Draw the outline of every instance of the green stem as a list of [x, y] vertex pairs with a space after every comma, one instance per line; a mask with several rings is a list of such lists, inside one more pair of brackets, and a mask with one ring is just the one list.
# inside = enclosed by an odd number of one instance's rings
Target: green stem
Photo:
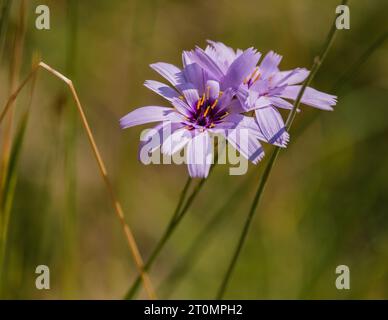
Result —
[[251, 184], [253, 181], [254, 175], [250, 175], [227, 197], [227, 201], [220, 207], [202, 230], [198, 234], [190, 246], [186, 251], [185, 255], [181, 257], [176, 266], [172, 268], [168, 275], [163, 282], [166, 286], [162, 285], [163, 295], [163, 299], [167, 299], [176, 288], [183, 275], [191, 268], [195, 265], [195, 261], [198, 261], [200, 257], [204, 252], [204, 247], [208, 245], [211, 240], [211, 236], [214, 236], [216, 230], [222, 227], [222, 222], [225, 222], [225, 218], [236, 212], [234, 211], [235, 207], [240, 203], [242, 203], [237, 200], [246, 193], [246, 186]]
[[[70, 290], [76, 287], [76, 278], [73, 276], [78, 273], [76, 269], [77, 261], [77, 256], [75, 248], [78, 242], [77, 207], [77, 189], [76, 158], [77, 154], [76, 150], [77, 140], [77, 109], [69, 107], [68, 98], [65, 98], [65, 104], [60, 107], [65, 107], [64, 114], [67, 125], [64, 137], [64, 165], [65, 179], [64, 183], [65, 191], [65, 203], [63, 215], [64, 228], [63, 239], [64, 253], [67, 265], [62, 274], [62, 285], [64, 298], [75, 298], [74, 294], [77, 290]], [[69, 0], [67, 6], [67, 35], [66, 54], [65, 69], [70, 78], [74, 81], [76, 73], [77, 49], [78, 27], [78, 4], [76, 0]], [[67, 97], [66, 92], [60, 92], [60, 96]]]
[[222, 299], [238, 258], [239, 256], [250, 226], [251, 222], [264, 189], [269, 176], [271, 170], [274, 164], [280, 150], [280, 148], [276, 148], [272, 153], [259, 184], [258, 188], [253, 201], [249, 212], [242, 231], [236, 248], [233, 255], [231, 260], [218, 292], [216, 299]]
[[[170, 223], [168, 227], [152, 253], [149, 258], [145, 264], [144, 269], [145, 271], [149, 271], [153, 264], [155, 260], [160, 253], [180, 222], [188, 211], [192, 203], [203, 186], [206, 180], [207, 179], [202, 179], [197, 185], [190, 196], [185, 204], [179, 214], [174, 214], [175, 218]], [[124, 299], [132, 299], [136, 293], [140, 284], [140, 277], [138, 276], [134, 283], [127, 293]]]
[[[225, 293], [228, 284], [240, 254], [251, 224], [251, 222], [261, 198], [270, 174], [281, 148], [276, 147], [273, 151], [267, 164], [264, 170], [263, 175], [260, 181], [249, 212], [245, 222], [236, 247], [216, 297], [218, 299], [222, 299]], [[311, 82], [325, 59], [334, 39], [337, 29], [335, 24], [336, 20], [335, 18], [322, 49], [320, 55], [316, 57], [308, 77], [304, 82], [286, 122], [286, 129], [289, 130], [293, 122], [302, 97], [306, 88]], [[343, 0], [341, 4], [345, 5], [349, 1]]]
[[[168, 240], [171, 236], [178, 225], [185, 215], [204, 184], [207, 179], [201, 179], [194, 189], [181, 210], [180, 209], [183, 203], [192, 179], [189, 178], [182, 192], [176, 209], [171, 219], [169, 224], [164, 233], [162, 237], [159, 241], [154, 250], [151, 254], [149, 259], [146, 262], [144, 266], [144, 270], [148, 271]], [[128, 300], [133, 299], [137, 291], [140, 284], [140, 277], [138, 276], [135, 281], [126, 294], [124, 298]], [[211, 166], [208, 177], [209, 178], [218, 160], [218, 155], [217, 148], [215, 148], [214, 164]]]
[[178, 216], [182, 206], [185, 198], [186, 198], [187, 192], [189, 188], [193, 178], [189, 177], [186, 182], [184, 187], [182, 191], [179, 199], [178, 204], [172, 217], [169, 223], [169, 227], [170, 227]]
[[[351, 81], [358, 72], [361, 67], [366, 63], [376, 50], [385, 42], [388, 37], [388, 32], [385, 32], [376, 39], [363, 53], [355, 63], [345, 72], [341, 75], [332, 87], [330, 91], [332, 94], [339, 95], [344, 98], [349, 92]], [[310, 121], [305, 121], [299, 125], [296, 132], [294, 130], [294, 136], [299, 136], [301, 132], [305, 131], [307, 127], [309, 127], [313, 124], [316, 117], [317, 117], [318, 113], [316, 113], [311, 116]]]
[[345, 84], [357, 74], [359, 70], [362, 66], [376, 50], [377, 49], [385, 42], [388, 37], [388, 32], [385, 32], [376, 39], [369, 48], [365, 50], [365, 51], [360, 57], [338, 80], [335, 84], [333, 88], [333, 91], [337, 92], [342, 90], [344, 85]]
[[17, 170], [24, 140], [29, 117], [29, 113], [31, 108], [35, 86], [36, 75], [34, 75], [32, 79], [30, 98], [27, 109], [23, 114], [19, 127], [15, 135], [15, 139], [12, 145], [9, 162], [5, 178], [3, 200], [0, 206], [0, 213], [3, 217], [2, 221], [2, 229], [0, 233], [0, 297], [2, 297], [5, 286], [4, 271], [5, 256], [7, 247], [8, 233], [9, 222], [11, 217], [11, 213], [13, 205], [18, 173]]
[[[176, 222], [179, 217], [180, 211], [188, 190], [193, 179], [189, 177], [186, 182], [182, 191], [176, 208], [170, 220], [166, 229], [165, 230], [163, 235], [152, 252], [150, 256], [144, 266], [145, 271], [148, 271], [149, 269], [169, 238], [174, 229], [176, 225]], [[132, 299], [136, 293], [138, 289], [141, 282], [140, 276], [138, 276], [129, 290], [125, 296], [125, 299]]]
[[12, 1], [10, 0], [5, 0], [2, 2], [2, 6], [0, 10], [0, 61], [2, 61], [3, 55], [4, 46], [6, 38], [6, 33], [9, 22], [9, 20], [10, 10], [12, 5]]

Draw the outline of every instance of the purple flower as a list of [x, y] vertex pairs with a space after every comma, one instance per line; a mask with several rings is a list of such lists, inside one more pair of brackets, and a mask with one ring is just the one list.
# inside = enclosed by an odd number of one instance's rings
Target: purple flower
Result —
[[[156, 147], [161, 147], [162, 153], [172, 155], [186, 147], [186, 158], [190, 177], [207, 177], [213, 157], [213, 149], [211, 143], [211, 135], [220, 134], [245, 157], [256, 164], [265, 154], [259, 140], [270, 142], [265, 136], [253, 117], [249, 117], [242, 114], [243, 110], [236, 96], [236, 92], [258, 61], [260, 56], [252, 49], [240, 52], [224, 63], [228, 66], [220, 68], [202, 49], [196, 48], [197, 55], [183, 52], [183, 69], [167, 63], [155, 63], [150, 66], [171, 83], [172, 87], [157, 81], [147, 80], [145, 86], [163, 97], [171, 103], [174, 108], [158, 106], [147, 106], [136, 109], [125, 116], [120, 120], [121, 127], [126, 128], [152, 122], [161, 122], [145, 137], [150, 140], [156, 135], [163, 137]], [[206, 70], [196, 63], [197, 56], [208, 67]], [[274, 142], [279, 146], [285, 147], [285, 143]]]
[[[310, 72], [303, 68], [298, 68], [286, 71], [280, 71], [278, 67], [282, 58], [281, 56], [271, 51], [262, 60], [259, 66], [256, 66], [258, 61], [256, 56], [252, 55], [248, 56], [247, 52], [254, 52], [253, 48], [245, 51], [239, 50], [235, 51], [231, 48], [219, 42], [208, 41], [209, 44], [204, 51], [198, 48], [189, 53], [190, 57], [208, 71], [221, 82], [231, 86], [237, 90], [236, 96], [241, 104], [241, 108], [246, 111], [250, 111], [254, 110], [257, 122], [262, 132], [268, 141], [284, 144], [289, 140], [289, 136], [285, 129], [285, 125], [281, 115], [276, 108], [291, 109], [293, 105], [287, 100], [296, 100], [301, 87], [300, 83], [304, 81]], [[336, 105], [336, 96], [327, 94], [316, 90], [310, 87], [307, 87], [301, 100], [302, 103], [324, 110], [333, 110], [332, 106]], [[227, 75], [235, 72], [234, 64], [243, 66], [239, 74], [244, 75], [248, 73], [237, 88], [238, 81], [231, 83]], [[242, 80], [238, 76], [237, 80]]]
[[[284, 99], [296, 100], [299, 92], [302, 86], [301, 84], [306, 79], [309, 74], [308, 70], [304, 68], [297, 68], [286, 71], [280, 71], [278, 67], [282, 57], [271, 50], [263, 59], [259, 67], [255, 68], [250, 76], [244, 81], [245, 87], [249, 90], [247, 102], [248, 109], [268, 105], [272, 105], [281, 108], [288, 109], [292, 109], [292, 104]], [[301, 102], [307, 105], [324, 110], [333, 110], [332, 106], [336, 104], [337, 100], [336, 96], [324, 93], [307, 86], [302, 98]]]
[[[277, 108], [287, 109], [291, 110], [293, 106], [288, 100], [296, 100], [299, 92], [302, 87], [301, 83], [307, 78], [309, 71], [303, 68], [297, 68], [286, 71], [280, 71], [278, 67], [282, 58], [280, 55], [270, 51], [263, 59], [258, 67], [253, 70], [251, 75], [245, 79], [244, 84], [240, 90], [243, 101], [245, 97], [245, 104], [244, 108], [248, 111], [255, 110], [257, 122], [266, 137], [274, 135], [279, 129], [284, 127], [284, 122]], [[332, 106], [336, 104], [336, 96], [324, 93], [307, 86], [300, 102], [323, 110], [333, 110]], [[283, 137], [279, 137], [280, 141]]]
[[183, 60], [185, 64], [195, 63], [207, 72], [209, 78], [219, 82], [221, 90], [226, 90], [227, 88], [231, 88], [237, 91], [243, 83], [245, 79], [251, 75], [252, 71], [260, 60], [261, 54], [253, 48], [250, 48], [244, 51], [240, 50], [240, 49], [236, 51], [220, 42], [207, 41], [211, 44], [204, 50], [198, 47], [191, 51], [183, 51]]

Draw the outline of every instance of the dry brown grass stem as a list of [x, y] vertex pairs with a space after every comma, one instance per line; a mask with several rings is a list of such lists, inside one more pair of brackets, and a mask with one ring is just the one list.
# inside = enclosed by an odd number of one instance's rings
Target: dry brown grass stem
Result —
[[0, 114], [0, 125], [11, 108], [15, 99], [23, 88], [35, 75], [40, 68], [44, 69], [67, 84], [73, 96], [83, 126], [85, 130], [94, 155], [98, 165], [100, 173], [103, 179], [111, 200], [113, 207], [122, 227], [129, 247], [139, 273], [140, 273], [146, 293], [150, 299], [156, 299], [156, 295], [147, 272], [144, 269], [144, 263], [133, 234], [125, 218], [121, 204], [117, 198], [110, 180], [107, 173], [106, 167], [96, 143], [88, 122], [83, 108], [80, 101], [76, 90], [71, 80], [59, 72], [43, 62], [40, 62], [34, 66], [29, 74], [9, 98]]

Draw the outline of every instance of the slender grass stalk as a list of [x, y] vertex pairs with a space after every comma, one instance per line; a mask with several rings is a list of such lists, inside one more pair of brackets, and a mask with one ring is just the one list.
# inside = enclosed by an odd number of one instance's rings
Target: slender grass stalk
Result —
[[[16, 184], [16, 164], [19, 152], [18, 147], [22, 144], [13, 146], [13, 136], [14, 116], [13, 111], [8, 115], [7, 122], [2, 135], [2, 140], [0, 166], [0, 207], [1, 223], [0, 264], [0, 275], [2, 275], [7, 238], [9, 222], [11, 212], [14, 189]], [[25, 0], [21, 0], [19, 11], [19, 18], [13, 43], [11, 65], [9, 75], [9, 93], [13, 91], [18, 81], [22, 61], [26, 19], [26, 5]], [[5, 20], [0, 22], [1, 28], [0, 33], [4, 33], [1, 37], [0, 41], [3, 41], [6, 36], [5, 31], [11, 3], [5, 2], [3, 9], [2, 16]], [[18, 130], [22, 131], [24, 137], [24, 130]], [[10, 163], [11, 159], [14, 163]]]
[[28, 106], [21, 119], [19, 127], [16, 133], [15, 140], [12, 146], [7, 173], [4, 186], [4, 195], [0, 210], [1, 217], [0, 234], [0, 284], [4, 284], [0, 288], [0, 295], [1, 297], [5, 286], [5, 278], [1, 279], [4, 275], [4, 262], [7, 245], [9, 221], [12, 208], [17, 179], [17, 169], [20, 155], [22, 148], [29, 116], [30, 109], [32, 104], [35, 87], [36, 73], [33, 78], [31, 88]]
[[[179, 199], [178, 204], [170, 220], [170, 221], [161, 238], [145, 264], [145, 270], [149, 271], [153, 263], [165, 245], [179, 223], [185, 215], [201, 189], [207, 179], [202, 179], [196, 186], [187, 200], [181, 211], [180, 212], [180, 208], [183, 204], [184, 198], [185, 198], [190, 184], [193, 179], [189, 178], [188, 179], [182, 191]], [[137, 277], [132, 285], [127, 292], [124, 298], [128, 300], [133, 299], [137, 292], [140, 283], [140, 279], [141, 278]], [[216, 146], [215, 150], [214, 163], [210, 169], [209, 176], [213, 170], [215, 165], [218, 160], [218, 150]]]
[[[65, 289], [63, 291], [68, 298], [75, 297], [71, 295], [78, 290], [71, 290], [76, 288], [77, 283], [74, 275], [77, 274], [76, 266], [77, 250], [74, 250], [78, 242], [77, 205], [77, 179], [76, 168], [77, 146], [77, 130], [78, 128], [77, 109], [69, 107], [69, 102], [66, 98], [64, 105], [65, 106], [64, 113], [66, 124], [66, 128], [64, 142], [64, 155], [65, 199], [64, 212], [63, 216], [65, 229], [64, 234], [64, 251], [66, 256], [67, 266], [63, 273], [63, 285]], [[67, 32], [66, 55], [66, 63], [65, 68], [67, 73], [71, 79], [76, 79], [77, 46], [78, 26], [78, 4], [77, 0], [69, 0], [67, 4]], [[59, 95], [63, 97], [67, 97], [66, 92], [60, 92]]]
[[[350, 82], [358, 72], [359, 70], [367, 61], [380, 46], [384, 44], [388, 37], [388, 32], [386, 32], [381, 35], [369, 46], [355, 63], [340, 77], [333, 87], [332, 91], [336, 94], [340, 91], [343, 97], [347, 92], [345, 90]], [[323, 272], [325, 263], [320, 263], [318, 268], [312, 272], [312, 275], [305, 282], [299, 294], [299, 298], [303, 299], [311, 290], [319, 278], [319, 275]], [[333, 241], [333, 245], [335, 242], [335, 249], [334, 245], [322, 259], [325, 261], [329, 261], [334, 258], [336, 252], [338, 252], [338, 244], [341, 240], [339, 238], [338, 241]], [[347, 231], [347, 226], [343, 226], [342, 231]]]
[[106, 187], [116, 214], [121, 224], [129, 247], [137, 268], [143, 281], [143, 284], [149, 298], [153, 299], [157, 298], [148, 275], [144, 269], [144, 263], [133, 234], [128, 224], [126, 223], [121, 204], [117, 198], [112, 185], [108, 176], [105, 164], [101, 156], [88, 122], [85, 113], [81, 104], [76, 90], [71, 80], [66, 77], [59, 72], [43, 62], [39, 62], [32, 70], [21, 84], [9, 98], [6, 103], [0, 115], [0, 125], [11, 107], [18, 94], [39, 69], [42, 68], [55, 76], [62, 81], [66, 83], [70, 90], [76, 105], [83, 126], [90, 144], [100, 172]]
[[[181, 211], [179, 211], [179, 207], [183, 204], [184, 195], [187, 193], [188, 185], [192, 178], [189, 178], [185, 185], [180, 198], [176, 209], [163, 235], [157, 244], [155, 248], [151, 254], [145, 265], [145, 270], [149, 271], [152, 265], [159, 254], [164, 247], [168, 240], [171, 236], [178, 225], [188, 211], [192, 203], [202, 188], [204, 184], [207, 179], [201, 179], [199, 183], [196, 186], [187, 200]], [[140, 283], [140, 279], [138, 276], [126, 294], [125, 299], [129, 300], [134, 298], [134, 297], [137, 292]], [[216, 152], [214, 163], [216, 163], [218, 158], [217, 154]], [[210, 169], [209, 176], [214, 168], [214, 164]]]
[[193, 180], [191, 177], [188, 177], [188, 178], [181, 193], [177, 206], [173, 215], [169, 223], [169, 228], [173, 223], [176, 219], [177, 219], [184, 201], [186, 197], [188, 191]]
[[[351, 65], [343, 74], [339, 76], [337, 81], [335, 83], [331, 88], [330, 93], [337, 95], [341, 95], [342, 98], [348, 94], [351, 82], [358, 73], [362, 66], [366, 63], [376, 50], [382, 46], [388, 37], [388, 32], [385, 32], [376, 39], [363, 53], [356, 62]], [[300, 125], [298, 127], [294, 133], [295, 136], [299, 136], [300, 133], [304, 131], [307, 127], [311, 126], [314, 121], [318, 116], [318, 113], [315, 113], [311, 118], [309, 122], [304, 122]]]
[[348, 83], [350, 79], [354, 78], [354, 77], [358, 72], [359, 70], [363, 65], [378, 48], [387, 40], [388, 36], [388, 31], [381, 35], [373, 42], [371, 46], [367, 48], [363, 54], [360, 57], [338, 80], [335, 84], [333, 88], [333, 91], [340, 91], [342, 90], [344, 85]]
[[[179, 216], [181, 208], [185, 199], [191, 183], [192, 183], [192, 178], [189, 177], [186, 182], [180, 195], [178, 203], [172, 216], [171, 217], [166, 229], [165, 229], [164, 233], [157, 244], [147, 260], [145, 264], [145, 270], [149, 270], [154, 261], [164, 246], [168, 239], [174, 226], [174, 223]], [[132, 299], [136, 293], [138, 289], [140, 282], [140, 277], [138, 276], [135, 280], [133, 284], [126, 294], [124, 299]]]
[[[9, 75], [9, 93], [13, 92], [18, 81], [22, 62], [26, 20], [26, 4], [25, 0], [22, 0], [20, 4], [19, 13], [19, 18], [13, 43], [13, 47], [11, 57], [12, 57]], [[3, 144], [1, 148], [0, 175], [0, 203], [3, 197], [5, 177], [7, 175], [8, 165], [12, 144], [14, 115], [13, 108], [9, 113], [2, 137]]]
[[1, 11], [0, 16], [0, 61], [2, 61], [3, 55], [4, 46], [6, 37], [7, 29], [9, 21], [9, 15], [11, 7], [12, 1], [10, 0], [3, 0], [2, 3]]
[[[281, 148], [276, 147], [273, 151], [265, 168], [261, 178], [249, 212], [245, 222], [236, 247], [230, 262], [217, 294], [216, 299], [222, 299], [224, 295], [231, 276], [241, 252], [244, 243], [257, 207], [263, 194], [267, 182], [273, 167]], [[320, 54], [315, 58], [309, 75], [304, 82], [286, 122], [286, 129], [289, 130], [293, 122], [306, 87], [310, 84], [325, 59], [334, 39], [337, 30], [336, 25], [336, 18], [335, 18]], [[346, 5], [349, 0], [343, 0], [341, 4]]]
[[187, 273], [190, 268], [194, 267], [196, 261], [198, 261], [200, 257], [204, 252], [204, 247], [208, 245], [216, 230], [222, 226], [225, 219], [235, 212], [234, 208], [237, 206], [239, 198], [246, 193], [245, 187], [252, 182], [255, 175], [251, 174], [238, 186], [222, 205], [215, 213], [205, 226], [197, 235], [185, 253], [171, 270], [163, 281], [161, 287], [163, 299], [167, 299], [177, 287], [184, 274]]
[[5, 105], [0, 114], [0, 124], [1, 124], [9, 111], [12, 107], [14, 102], [20, 93], [21, 91], [25, 86], [35, 75], [40, 66], [38, 65], [40, 64], [36, 64], [36, 65], [32, 67], [32, 69], [25, 79], [22, 82], [9, 97]]
[[[208, 243], [209, 234], [223, 222], [222, 220], [228, 216], [227, 213], [233, 211], [229, 208], [234, 202], [238, 194], [242, 193], [244, 189], [243, 186], [247, 184], [244, 182], [241, 186], [237, 187], [233, 194], [225, 204], [217, 212], [209, 222], [198, 235], [192, 243], [187, 252], [170, 272], [162, 283], [161, 288], [163, 298], [167, 298], [172, 294], [183, 274], [187, 273], [188, 269], [194, 265], [194, 261], [198, 260], [203, 251], [202, 250], [203, 244]], [[374, 42], [372, 44], [348, 70], [348, 71], [338, 78], [339, 79], [333, 87], [331, 91], [336, 95], [340, 89], [340, 85], [345, 84], [353, 77], [350, 75], [355, 75], [360, 68], [383, 43], [387, 38], [388, 33], [384, 33]]]

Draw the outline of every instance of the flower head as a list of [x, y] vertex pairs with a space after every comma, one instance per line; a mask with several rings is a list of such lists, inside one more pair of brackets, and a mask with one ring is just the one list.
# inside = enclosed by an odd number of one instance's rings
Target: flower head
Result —
[[[283, 144], [287, 142], [289, 138], [288, 134], [285, 130], [285, 125], [281, 115], [276, 108], [292, 109], [293, 105], [287, 100], [296, 100], [298, 94], [302, 87], [300, 84], [307, 78], [309, 71], [303, 68], [297, 68], [286, 71], [280, 71], [278, 67], [283, 57], [271, 51], [263, 58], [259, 65], [257, 65], [258, 61], [257, 56], [249, 55], [248, 52], [253, 52], [255, 49], [249, 49], [245, 51], [239, 50], [235, 51], [231, 48], [219, 42], [210, 41], [205, 51], [198, 49], [191, 51], [191, 58], [201, 65], [205, 69], [218, 78], [222, 83], [226, 83], [233, 86], [237, 91], [236, 95], [244, 111], [254, 111], [258, 125], [268, 141]], [[332, 95], [321, 92], [310, 87], [307, 87], [301, 100], [303, 104], [309, 105], [322, 110], [332, 110], [337, 101], [337, 97]], [[242, 67], [238, 74], [246, 77], [242, 80], [238, 75], [233, 78], [239, 80], [232, 83], [227, 75], [236, 74], [234, 66], [238, 64]], [[237, 89], [236, 86], [241, 81]]]
[[[295, 100], [301, 88], [301, 84], [306, 79], [309, 74], [308, 70], [304, 68], [297, 68], [285, 71], [280, 71], [278, 67], [282, 59], [282, 57], [271, 50], [263, 59], [258, 67], [255, 68], [250, 76], [245, 80], [244, 84], [249, 93], [249, 98], [246, 100], [248, 109], [256, 107], [254, 106], [273, 105], [280, 108], [291, 109], [293, 105], [285, 99]], [[324, 93], [307, 86], [301, 101], [304, 104], [324, 110], [333, 110], [332, 106], [336, 104], [337, 100], [336, 96]]]
[[[168, 135], [164, 134], [157, 147], [161, 146], [161, 152], [172, 155], [186, 147], [187, 162], [190, 176], [195, 177], [207, 177], [212, 160], [212, 149], [210, 137], [214, 134], [221, 134], [246, 158], [256, 163], [265, 155], [259, 140], [269, 142], [253, 118], [242, 114], [243, 110], [237, 96], [238, 89], [258, 61], [260, 56], [255, 50], [251, 49], [241, 52], [220, 57], [217, 63], [201, 49], [197, 48], [194, 54], [190, 52], [183, 52], [183, 69], [167, 63], [155, 63], [150, 66], [169, 82], [172, 86], [167, 85], [157, 81], [147, 80], [145, 86], [160, 95], [171, 103], [173, 107], [149, 106], [139, 108], [129, 113], [120, 120], [122, 128], [126, 128], [152, 122], [160, 122], [147, 137], [148, 139], [166, 132], [165, 128], [170, 127]], [[275, 144], [283, 147], [286, 143], [274, 141]], [[244, 129], [245, 135], [240, 134]], [[209, 67], [204, 69], [203, 65]]]

